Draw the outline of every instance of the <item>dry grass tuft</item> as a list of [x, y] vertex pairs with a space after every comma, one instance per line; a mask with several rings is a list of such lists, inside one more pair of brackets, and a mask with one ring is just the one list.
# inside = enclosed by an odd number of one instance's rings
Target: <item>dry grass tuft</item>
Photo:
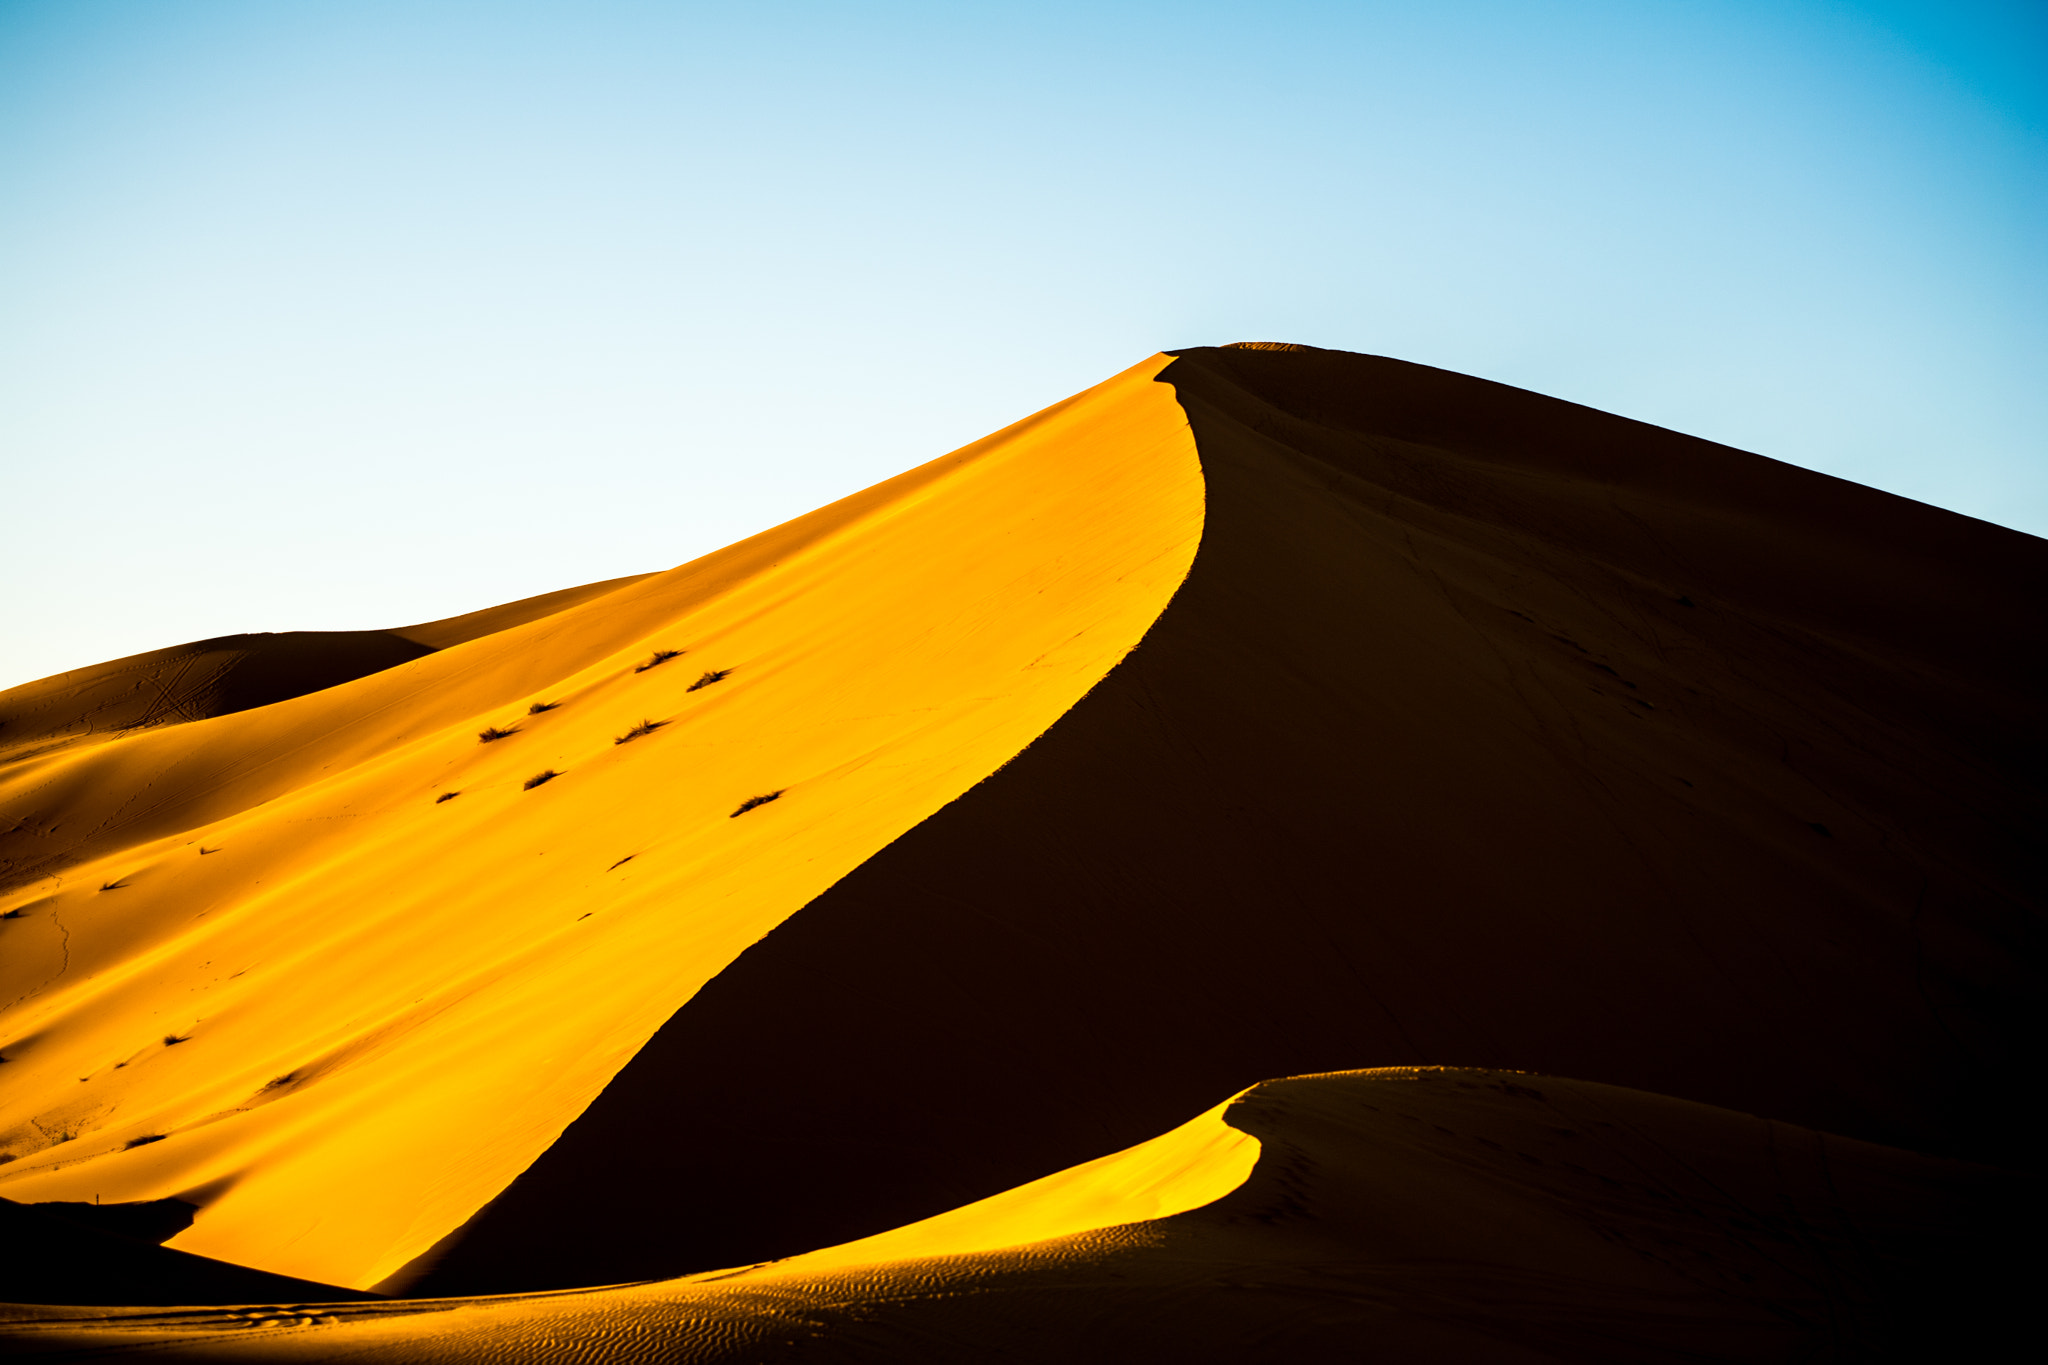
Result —
[[519, 727], [515, 725], [507, 728], [488, 726], [478, 734], [478, 743], [489, 743], [519, 733]]
[[681, 656], [686, 651], [678, 650], [659, 650], [654, 652], [649, 661], [635, 667], [635, 673], [641, 673], [658, 666], [670, 660]]
[[460, 795], [460, 791], [449, 791], [443, 793], [436, 797], [435, 803], [438, 804], [451, 800]]
[[643, 721], [634, 726], [625, 734], [614, 739], [615, 745], [622, 744], [651, 733], [669, 723], [665, 721], [659, 722], [643, 719]]
[[528, 779], [523, 785], [523, 790], [531, 790], [553, 780], [561, 774], [555, 770], [548, 769]]
[[557, 708], [561, 704], [557, 702], [544, 702], [536, 701], [530, 705], [527, 712], [529, 716], [542, 714]]
[[728, 817], [735, 818], [756, 808], [779, 799], [785, 789], [780, 789], [773, 792], [748, 798]]
[[721, 681], [730, 676], [733, 670], [729, 669], [706, 672], [686, 690], [692, 692]]

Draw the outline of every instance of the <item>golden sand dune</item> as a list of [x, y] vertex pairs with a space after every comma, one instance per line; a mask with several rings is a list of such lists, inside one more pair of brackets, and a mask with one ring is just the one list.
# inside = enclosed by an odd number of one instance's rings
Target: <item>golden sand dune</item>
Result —
[[1628, 1085], [1926, 1152], [2032, 1165], [2031, 1097], [2010, 1083], [2033, 1059], [2043, 868], [2047, 545], [2027, 536], [1706, 442], [1475, 379], [1342, 352], [1186, 352], [1162, 373], [1191, 421], [1207, 489], [1202, 546], [1185, 584], [1135, 653], [998, 775], [896, 840], [751, 949], [678, 1012], [565, 1134], [441, 1256], [420, 1290], [467, 1293], [634, 1279], [792, 1254], [910, 1222], [1143, 1138], [1259, 1079], [1372, 1065], [1489, 1064]]
[[2012, 1177], [1641, 1092], [1517, 1073], [1392, 1069], [1268, 1082], [1153, 1141], [906, 1229], [780, 1262], [637, 1286], [489, 1299], [360, 1304], [270, 1303], [230, 1312], [13, 1311], [11, 1342], [54, 1361], [122, 1348], [166, 1360], [436, 1362], [572, 1359], [593, 1362], [1116, 1360], [1666, 1361], [1860, 1359], [1921, 1342], [1917, 1307], [1933, 1257], [1981, 1261], [1976, 1241], [2017, 1187]]
[[6, 902], [0, 1097], [0, 1195], [19, 1201], [186, 1199], [204, 1210], [172, 1246], [282, 1274], [364, 1288], [386, 1278], [457, 1226], [532, 1161], [663, 1021], [741, 951], [871, 854], [991, 772], [1065, 711], [1135, 644], [1184, 575], [1200, 528], [1200, 475], [1171, 391], [1150, 381], [1162, 358], [957, 454], [731, 550], [354, 682], [264, 707], [27, 759], [6, 770], [0, 797], [46, 872]]
[[387, 630], [251, 634], [217, 638], [151, 652], [53, 676], [0, 693], [0, 764], [116, 736], [135, 729], [182, 723], [255, 708], [343, 683], [453, 645], [550, 615], [638, 580], [635, 576], [555, 592], [445, 620]]
[[[0, 1198], [172, 1211], [191, 1226], [121, 1262], [132, 1303], [235, 1302], [249, 1270], [414, 1298], [273, 1319], [336, 1322], [279, 1336], [239, 1318], [25, 1310], [8, 1349], [83, 1352], [155, 1344], [200, 1358], [539, 1359], [762, 1359], [788, 1340], [823, 1359], [1142, 1358], [1505, 1360], [1856, 1357], [1901, 1327], [1886, 1300], [1909, 1283], [1939, 1318], [1990, 1200], [2027, 1196], [2029, 1061], [2039, 980], [2048, 547], [2027, 536], [1642, 424], [1422, 366], [1291, 346], [1164, 354], [957, 454], [683, 568], [391, 634], [418, 658], [239, 710], [225, 684], [182, 711], [140, 704], [136, 660], [0, 694], [0, 719], [33, 715], [0, 771], [8, 891], [0, 908]], [[1509, 1073], [1336, 1072], [1359, 1066], [1508, 1066]], [[46, 1302], [90, 1303], [74, 1277], [43, 1275]]]

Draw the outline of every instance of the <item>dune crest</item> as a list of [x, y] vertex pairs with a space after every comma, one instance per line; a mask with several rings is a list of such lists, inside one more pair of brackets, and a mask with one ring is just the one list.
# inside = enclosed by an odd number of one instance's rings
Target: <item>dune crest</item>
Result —
[[1260, 1149], [1257, 1139], [1225, 1119], [1241, 1097], [1236, 1096], [1159, 1137], [925, 1220], [847, 1244], [806, 1253], [773, 1265], [774, 1276], [809, 1276], [861, 1266], [979, 1254], [1094, 1233], [1119, 1225], [1156, 1221], [1211, 1204], [1241, 1187], [1254, 1169]]
[[[227, 715], [68, 736], [1, 767], [0, 1196], [14, 1226], [57, 1226], [151, 1304], [338, 1286], [410, 1298], [195, 1309], [0, 1308], [0, 1339], [57, 1360], [139, 1348], [172, 1360], [584, 1361], [1035, 1360], [1622, 1362], [1987, 1357], [2023, 1297], [2012, 1242], [2039, 1204], [2027, 1063], [2036, 1051], [2048, 748], [2048, 545], [2026, 536], [1644, 424], [1424, 366], [1279, 342], [1164, 354], [955, 454], [672, 572], [413, 629], [395, 666]], [[76, 1274], [31, 1276], [58, 1303], [87, 1305]]]
[[1065, 712], [1135, 645], [1181, 582], [1200, 535], [1203, 489], [1190, 437], [1153, 358], [1086, 393], [909, 474], [730, 550], [341, 686], [242, 712], [134, 734], [16, 765], [0, 792], [55, 871], [5, 901], [0, 1030], [8, 1086], [0, 1100], [0, 1194], [19, 1201], [190, 1199], [202, 1212], [170, 1246], [268, 1271], [361, 1288], [378, 1283], [449, 1232], [531, 1162], [663, 1021], [748, 945], [892, 839], [986, 776]]
[[0, 765], [146, 728], [178, 724], [253, 709], [345, 683], [447, 647], [557, 613], [647, 577], [636, 575], [549, 593], [439, 621], [379, 631], [306, 631], [221, 637], [150, 652], [32, 682], [0, 692]]
[[[1959, 1304], [1993, 1311], [2018, 1279], [1990, 1263], [1981, 1241], [2011, 1201], [2033, 1193], [2010, 1176], [1617, 1087], [1474, 1069], [1383, 1069], [1263, 1083], [1154, 1142], [910, 1229], [785, 1261], [661, 1282], [555, 1294], [162, 1314], [81, 1309], [15, 1310], [1, 1333], [56, 1360], [115, 1342], [169, 1360], [436, 1362], [554, 1359], [566, 1344], [592, 1365], [820, 1360], [1188, 1361], [1649, 1362], [1882, 1358], [1995, 1337], [1942, 1312]], [[1163, 1167], [1179, 1177], [1172, 1203], [1117, 1197], [1135, 1163], [1140, 1190]], [[1083, 1183], [1096, 1188], [1082, 1205], [1062, 1197]]]
[[[1189, 416], [1209, 493], [1202, 545], [1185, 584], [1130, 659], [999, 773], [891, 843], [747, 951], [687, 1004], [441, 1258], [420, 1292], [467, 1293], [624, 1281], [786, 1256], [916, 1221], [1141, 1139], [1262, 1078], [1372, 1065], [1488, 1064], [1625, 1085], [1920, 1151], [2030, 1164], [2028, 1101], [2006, 1079], [2028, 1066], [2043, 978], [2031, 943], [2048, 869], [2027, 830], [2045, 825], [2048, 546], [2028, 536], [1611, 414], [1397, 360], [1326, 351], [1229, 348], [1186, 351], [1159, 375]], [[848, 1065], [813, 1040], [842, 1034], [899, 1040]]]

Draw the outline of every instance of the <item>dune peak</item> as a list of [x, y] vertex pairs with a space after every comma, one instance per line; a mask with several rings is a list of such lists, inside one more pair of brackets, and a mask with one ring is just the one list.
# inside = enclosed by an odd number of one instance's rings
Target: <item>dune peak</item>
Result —
[[[2019, 1294], [2005, 1237], [2039, 1197], [2025, 1069], [2035, 1052], [2048, 766], [2048, 545], [2027, 536], [1658, 427], [1432, 367], [1278, 341], [1165, 352], [993, 435], [814, 513], [676, 569], [347, 641], [235, 636], [0, 693], [19, 729], [0, 766], [0, 1213], [104, 1266], [113, 1308], [93, 1307], [92, 1274], [20, 1269], [42, 1304], [0, 1309], [0, 1341], [61, 1356], [145, 1345], [173, 1360], [327, 1350], [367, 1361], [675, 1359], [951, 1360], [968, 1340], [1032, 1359], [1779, 1359], [1980, 1353]], [[116, 1240], [138, 1211], [170, 1208], [165, 1245]]]

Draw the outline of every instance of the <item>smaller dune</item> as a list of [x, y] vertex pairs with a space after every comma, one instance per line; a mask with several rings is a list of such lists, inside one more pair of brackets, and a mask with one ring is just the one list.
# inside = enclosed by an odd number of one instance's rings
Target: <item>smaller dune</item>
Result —
[[1989, 1335], [2012, 1273], [1997, 1273], [1986, 1234], [2032, 1194], [2016, 1177], [1619, 1087], [1497, 1071], [1399, 1068], [1269, 1081], [1148, 1142], [896, 1231], [765, 1265], [583, 1292], [159, 1315], [22, 1308], [0, 1343], [55, 1353], [121, 1346], [167, 1360], [268, 1360], [344, 1358], [366, 1364], [564, 1358], [593, 1362], [958, 1362], [964, 1343], [1002, 1343], [1003, 1358], [1039, 1361], [1497, 1362], [1973, 1358], [1967, 1351], [1912, 1355], [1931, 1334], [1952, 1348]]
[[552, 614], [638, 581], [639, 575], [561, 590], [435, 622], [384, 630], [254, 633], [220, 637], [161, 649], [66, 672], [0, 692], [0, 762], [20, 759], [94, 737], [241, 712], [330, 688], [470, 640]]

